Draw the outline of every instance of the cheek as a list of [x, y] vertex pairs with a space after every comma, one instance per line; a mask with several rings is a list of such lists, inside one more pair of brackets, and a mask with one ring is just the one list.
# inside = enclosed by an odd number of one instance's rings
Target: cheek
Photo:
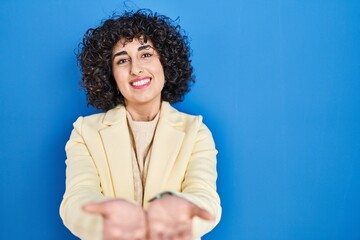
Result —
[[156, 73], [157, 76], [160, 77], [165, 78], [164, 74], [164, 70], [161, 64], [160, 65], [160, 61], [158, 64], [154, 65], [154, 66], [153, 68]]
[[113, 74], [115, 80], [118, 86], [119, 85], [120, 85], [128, 82], [126, 73], [124, 72], [126, 71], [114, 71]]

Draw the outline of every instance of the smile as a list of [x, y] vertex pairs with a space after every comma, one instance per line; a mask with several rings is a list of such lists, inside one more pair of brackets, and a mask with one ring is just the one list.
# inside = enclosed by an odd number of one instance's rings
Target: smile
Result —
[[130, 85], [137, 89], [143, 88], [149, 85], [151, 81], [151, 79], [149, 78], [144, 78], [142, 79], [138, 79], [134, 81], [133, 81], [129, 84], [132, 84]]

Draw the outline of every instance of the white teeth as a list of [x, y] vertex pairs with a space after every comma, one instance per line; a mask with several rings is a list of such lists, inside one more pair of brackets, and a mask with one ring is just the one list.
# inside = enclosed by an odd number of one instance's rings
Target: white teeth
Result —
[[146, 84], [151, 81], [149, 80], [151, 79], [145, 79], [131, 83], [133, 86], [141, 86]]

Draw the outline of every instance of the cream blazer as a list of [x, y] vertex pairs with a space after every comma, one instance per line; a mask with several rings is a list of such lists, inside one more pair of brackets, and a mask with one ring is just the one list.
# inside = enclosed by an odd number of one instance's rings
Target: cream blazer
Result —
[[[119, 198], [134, 201], [134, 188], [132, 162], [132, 148], [126, 116], [126, 111], [123, 106], [119, 106], [104, 113], [96, 114], [86, 117], [79, 117], [73, 125], [73, 130], [65, 148], [67, 156], [66, 165], [66, 190], [60, 208], [60, 215], [66, 227], [75, 235], [82, 239], [96, 240], [101, 239], [102, 231], [102, 217], [84, 213], [81, 208], [85, 203], [92, 201], [103, 201], [108, 199]], [[216, 164], [217, 151], [210, 131], [202, 122], [202, 116], [194, 116], [179, 112], [166, 102], [162, 102], [160, 116], [154, 138], [146, 183], [144, 190], [144, 209], [148, 209], [148, 200], [157, 194], [164, 191], [171, 191], [180, 196], [207, 210], [215, 216], [216, 221], [205, 221], [195, 217], [193, 221], [193, 230], [194, 238], [198, 239], [217, 225], [220, 219], [221, 213], [220, 200], [216, 190], [216, 181], [217, 177]]]

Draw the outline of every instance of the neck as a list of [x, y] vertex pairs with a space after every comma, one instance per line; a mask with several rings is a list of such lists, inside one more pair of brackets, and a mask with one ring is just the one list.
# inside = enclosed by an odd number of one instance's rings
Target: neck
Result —
[[145, 104], [139, 105], [126, 105], [126, 109], [130, 114], [133, 120], [136, 121], [149, 121], [153, 120], [160, 110], [161, 102], [157, 103], [159, 104], [153, 104], [149, 105]]

